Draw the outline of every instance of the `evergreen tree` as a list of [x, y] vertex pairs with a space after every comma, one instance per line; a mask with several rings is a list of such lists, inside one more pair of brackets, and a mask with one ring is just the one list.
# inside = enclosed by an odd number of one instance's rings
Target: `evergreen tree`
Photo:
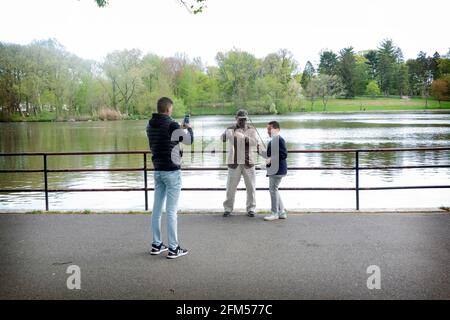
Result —
[[364, 57], [368, 60], [366, 62], [369, 68], [369, 77], [371, 80], [375, 80], [377, 77], [378, 56], [378, 55], [376, 50], [369, 50], [364, 53]]
[[321, 52], [320, 57], [320, 61], [318, 69], [319, 74], [337, 75], [338, 56], [332, 51], [326, 50]]
[[389, 95], [392, 91], [395, 85], [395, 67], [398, 60], [398, 51], [391, 39], [386, 39], [381, 43], [377, 53], [378, 55], [378, 65], [377, 72], [380, 88], [385, 95]]
[[308, 87], [308, 85], [315, 73], [315, 70], [311, 62], [309, 61], [307, 61], [301, 80], [301, 84], [304, 90], [305, 89]]
[[355, 96], [356, 92], [356, 61], [354, 52], [353, 47], [349, 47], [341, 50], [340, 52], [338, 68], [338, 72], [345, 90], [345, 95], [347, 98], [351, 98]]

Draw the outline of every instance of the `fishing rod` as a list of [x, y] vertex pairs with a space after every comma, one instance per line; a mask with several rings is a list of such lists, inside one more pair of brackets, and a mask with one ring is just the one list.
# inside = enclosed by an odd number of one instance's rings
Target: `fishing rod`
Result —
[[257, 133], [264, 147], [265, 148], [267, 149], [265, 144], [263, 140], [258, 131], [253, 122], [249, 116], [246, 117], [250, 120], [250, 122], [251, 124]]

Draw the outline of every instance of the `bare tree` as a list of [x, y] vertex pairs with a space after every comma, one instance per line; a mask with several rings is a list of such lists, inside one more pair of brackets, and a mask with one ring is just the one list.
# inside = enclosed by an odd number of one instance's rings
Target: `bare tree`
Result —
[[326, 111], [327, 104], [330, 97], [335, 97], [333, 96], [341, 95], [345, 93], [344, 87], [342, 83], [338, 77], [334, 75], [321, 74], [316, 78], [318, 90], [318, 95], [322, 100], [323, 105], [324, 109], [322, 110]]
[[140, 73], [141, 51], [137, 49], [117, 51], [107, 55], [104, 65], [104, 69], [106, 74], [111, 81], [113, 92], [112, 96], [113, 98], [113, 107], [116, 103], [115, 99], [117, 90], [121, 98], [118, 102], [123, 102], [125, 115], [129, 113], [130, 102], [136, 92], [136, 88], [140, 83], [141, 80]]
[[309, 82], [308, 85], [305, 90], [304, 93], [306, 97], [311, 103], [311, 111], [313, 111], [314, 104], [319, 94], [319, 83], [317, 77], [313, 77]]

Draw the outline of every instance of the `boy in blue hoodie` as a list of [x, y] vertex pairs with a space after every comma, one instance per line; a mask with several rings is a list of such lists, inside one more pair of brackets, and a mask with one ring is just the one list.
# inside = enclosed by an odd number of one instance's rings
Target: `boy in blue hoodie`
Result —
[[271, 140], [268, 145], [266, 151], [261, 151], [260, 154], [266, 159], [267, 175], [269, 178], [269, 190], [271, 198], [271, 214], [264, 218], [265, 221], [271, 221], [279, 219], [285, 219], [288, 217], [278, 190], [280, 184], [283, 177], [287, 175], [287, 150], [285, 140], [280, 135], [280, 124], [276, 121], [270, 121], [267, 126], [267, 131]]

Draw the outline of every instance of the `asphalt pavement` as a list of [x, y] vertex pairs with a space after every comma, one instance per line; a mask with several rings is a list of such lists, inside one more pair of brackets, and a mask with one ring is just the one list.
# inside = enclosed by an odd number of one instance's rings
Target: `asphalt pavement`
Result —
[[[262, 215], [252, 218], [242, 215], [225, 218], [218, 214], [182, 214], [178, 218], [180, 244], [191, 251], [188, 255], [175, 260], [166, 259], [165, 254], [153, 257], [149, 253], [151, 239], [149, 214], [0, 214], [0, 299], [259, 299], [450, 299], [450, 213], [380, 213], [366, 214], [344, 213], [290, 214], [287, 220], [265, 222]], [[73, 275], [66, 272], [70, 266], [79, 266], [80, 289], [68, 289], [67, 280]], [[369, 276], [372, 287], [379, 280], [380, 289], [367, 287]], [[163, 227], [163, 240], [167, 242], [165, 227]]]

